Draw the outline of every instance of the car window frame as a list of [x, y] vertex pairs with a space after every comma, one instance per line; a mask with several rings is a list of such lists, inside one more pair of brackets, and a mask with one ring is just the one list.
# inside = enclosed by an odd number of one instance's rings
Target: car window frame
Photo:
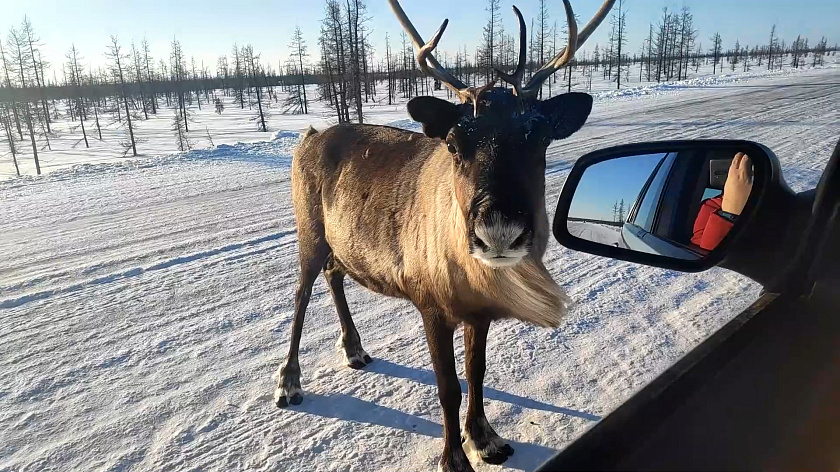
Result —
[[[674, 152], [668, 152], [660, 163], [655, 172], [652, 173], [645, 190], [645, 194], [640, 201], [636, 216], [638, 216], [638, 211], [642, 206], [650, 191], [653, 184], [660, 175], [663, 170], [665, 173], [661, 183], [655, 191], [658, 191], [658, 195], [654, 196], [655, 200], [651, 203], [653, 206], [645, 221], [645, 225], [641, 225], [634, 220], [634, 223], [641, 228], [647, 233], [653, 234], [658, 223], [663, 199], [665, 195], [665, 190], [673, 178], [672, 171], [679, 154]], [[644, 226], [650, 221], [650, 227]]]
[[670, 153], [666, 153], [659, 161], [651, 174], [645, 182], [636, 198], [626, 221], [635, 225], [635, 221], [641, 201], [643, 200], [652, 181], [666, 159]]

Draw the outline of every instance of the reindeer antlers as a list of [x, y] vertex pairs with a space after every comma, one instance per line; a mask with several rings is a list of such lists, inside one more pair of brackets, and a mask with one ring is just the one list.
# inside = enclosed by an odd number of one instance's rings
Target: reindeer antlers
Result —
[[572, 59], [575, 53], [606, 17], [616, 0], [606, 0], [594, 17], [590, 21], [579, 34], [576, 20], [569, 0], [563, 0], [569, 31], [569, 38], [568, 45], [538, 70], [531, 78], [526, 85], [522, 87], [522, 80], [524, 73], [524, 69], [526, 45], [526, 26], [521, 14], [515, 6], [514, 11], [518, 17], [520, 29], [520, 47], [519, 62], [513, 74], [509, 75], [499, 71], [500, 77], [506, 82], [513, 86], [516, 95], [522, 98], [532, 98], [536, 96], [543, 84], [548, 78]]
[[[599, 10], [579, 34], [576, 20], [569, 0], [563, 0], [569, 31], [568, 45], [538, 70], [523, 87], [522, 83], [526, 61], [526, 42], [527, 36], [526, 25], [522, 15], [517, 7], [512, 7], [519, 23], [520, 37], [520, 48], [517, 66], [513, 73], [509, 74], [496, 70], [502, 80], [513, 86], [515, 94], [522, 99], [536, 97], [544, 81], [571, 60], [577, 50], [588, 38], [606, 17], [616, 0], [606, 0]], [[390, 5], [402, 27], [408, 34], [417, 52], [417, 61], [422, 72], [439, 80], [456, 94], [463, 103], [474, 103], [476, 115], [479, 110], [480, 95], [494, 86], [494, 81], [482, 87], [468, 87], [450, 72], [443, 68], [432, 54], [439, 42], [448, 24], [448, 19], [445, 20], [429, 42], [425, 43], [407, 16], [397, 0], [389, 0]]]
[[439, 80], [456, 94], [463, 103], [472, 103], [474, 107], [474, 114], [478, 114], [480, 110], [481, 95], [495, 85], [495, 81], [480, 87], [469, 87], [440, 65], [432, 53], [437, 46], [448, 24], [448, 19], [445, 19], [440, 27], [429, 42], [425, 43], [407, 16], [397, 0], [389, 0], [389, 4], [403, 28], [409, 36], [416, 50], [418, 64], [422, 72]]
[[526, 62], [526, 51], [527, 33], [525, 21], [519, 9], [515, 6], [512, 7], [518, 19], [520, 36], [519, 40], [520, 48], [517, 66], [513, 74], [508, 74], [499, 69], [495, 69], [500, 78], [505, 82], [513, 86], [515, 95], [522, 98], [522, 80], [524, 75]]
[[470, 87], [468, 87], [456, 77], [440, 65], [432, 54], [443, 34], [448, 24], [448, 19], [444, 20], [441, 26], [429, 42], [425, 43], [407, 16], [397, 0], [389, 0], [390, 5], [399, 22], [410, 38], [417, 52], [417, 60], [421, 71], [439, 80], [450, 89], [465, 103], [471, 99]]

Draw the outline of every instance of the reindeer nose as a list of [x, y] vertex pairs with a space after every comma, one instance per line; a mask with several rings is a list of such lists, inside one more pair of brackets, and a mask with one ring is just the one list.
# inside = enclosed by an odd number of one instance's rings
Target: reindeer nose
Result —
[[520, 249], [527, 244], [528, 235], [523, 224], [511, 220], [498, 213], [493, 212], [476, 225], [473, 240], [474, 247], [491, 257], [505, 257], [505, 252]]

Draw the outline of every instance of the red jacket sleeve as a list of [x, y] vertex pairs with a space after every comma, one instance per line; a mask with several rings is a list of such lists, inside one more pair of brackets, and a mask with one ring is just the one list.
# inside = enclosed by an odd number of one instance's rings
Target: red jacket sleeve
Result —
[[705, 200], [702, 206], [695, 221], [693, 235], [691, 241], [694, 244], [706, 250], [713, 250], [732, 228], [733, 223], [718, 215], [716, 212], [721, 209], [722, 196]]

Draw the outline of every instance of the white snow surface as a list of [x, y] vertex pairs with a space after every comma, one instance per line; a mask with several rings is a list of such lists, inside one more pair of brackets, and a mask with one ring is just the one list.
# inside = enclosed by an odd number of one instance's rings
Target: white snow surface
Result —
[[[288, 169], [299, 126], [290, 126], [271, 141], [229, 145], [163, 157], [66, 167], [39, 178], [16, 178], [0, 183], [0, 470], [87, 470], [118, 471], [204, 470], [433, 471], [442, 447], [441, 413], [419, 315], [409, 303], [372, 294], [348, 280], [347, 297], [365, 348], [376, 360], [361, 372], [342, 367], [334, 346], [340, 327], [322, 279], [316, 283], [306, 320], [301, 351], [304, 404], [279, 411], [272, 403], [273, 373], [287, 353], [297, 271], [297, 251]], [[551, 242], [545, 264], [577, 303], [559, 329], [541, 329], [514, 321], [494, 322], [489, 335], [485, 402], [489, 422], [517, 451], [503, 467], [473, 463], [478, 471], [531, 470], [576, 437], [758, 297], [759, 285], [721, 268], [698, 274], [684, 274], [573, 252]], [[840, 69], [824, 69], [672, 91], [631, 100], [599, 99], [586, 126], [571, 138], [552, 145], [547, 158], [547, 202], [552, 209], [574, 159], [592, 150], [622, 143], [665, 139], [732, 138], [756, 140], [772, 148], [781, 160], [785, 179], [798, 191], [814, 187], [838, 138]], [[455, 343], [462, 375], [463, 348], [460, 333]]]
[[621, 234], [621, 227], [609, 225], [601, 223], [578, 221], [568, 221], [567, 226], [569, 233], [573, 236], [604, 245], [627, 248], [623, 241]]

